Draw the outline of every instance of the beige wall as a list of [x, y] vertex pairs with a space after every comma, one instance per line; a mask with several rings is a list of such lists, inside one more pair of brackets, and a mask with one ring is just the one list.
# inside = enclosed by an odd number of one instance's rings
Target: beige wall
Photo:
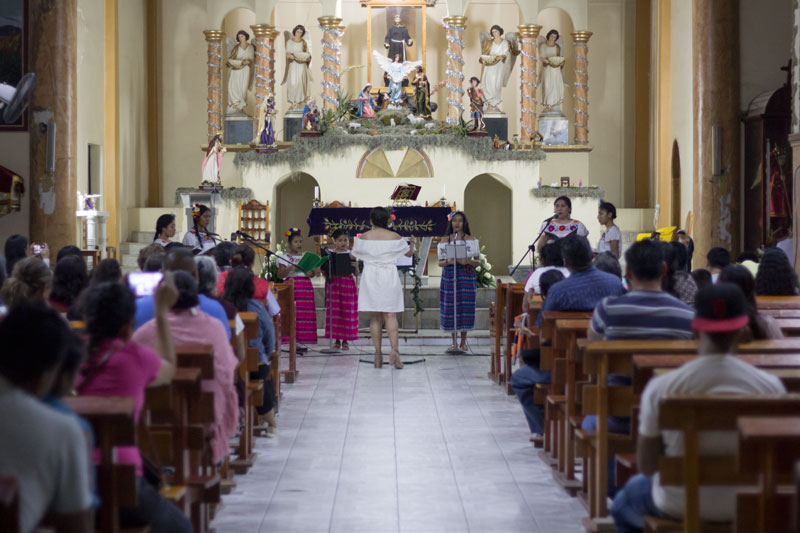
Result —
[[778, 89], [787, 81], [787, 72], [779, 70], [781, 66], [785, 66], [791, 57], [793, 25], [793, 0], [763, 0], [755, 1], [739, 0], [740, 26], [740, 53], [741, 87], [740, 93], [741, 109], [746, 110], [751, 100], [761, 93]]
[[694, 40], [692, 34], [692, 2], [672, 1], [671, 6], [671, 48], [670, 52], [671, 84], [670, 92], [671, 98], [671, 137], [669, 141], [671, 151], [672, 141], [677, 141], [680, 155], [681, 181], [681, 213], [680, 224], [684, 226], [688, 212], [693, 209], [693, 155], [694, 151], [693, 144], [693, 72], [692, 49]]
[[21, 211], [0, 217], [0, 254], [3, 254], [2, 247], [9, 236], [16, 234], [28, 235], [30, 227], [30, 205], [31, 189], [36, 182], [30, 175], [29, 146], [29, 134], [25, 132], [0, 132], [0, 165], [1, 165], [16, 173], [23, 178], [26, 190], [21, 202]]
[[484, 174], [471, 179], [464, 192], [464, 210], [468, 214], [471, 230], [475, 236], [485, 248], [484, 252], [487, 256], [488, 261], [493, 264], [493, 272], [506, 274], [506, 267], [515, 262], [512, 256], [512, 233], [511, 229], [512, 219], [512, 204], [511, 191], [507, 186], [488, 174]]

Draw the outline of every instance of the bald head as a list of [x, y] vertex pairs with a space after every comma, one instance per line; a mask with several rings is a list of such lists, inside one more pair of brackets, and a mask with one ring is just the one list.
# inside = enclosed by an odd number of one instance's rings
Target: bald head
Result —
[[169, 251], [164, 262], [164, 271], [184, 271], [197, 278], [197, 269], [192, 252], [187, 248], [176, 248]]

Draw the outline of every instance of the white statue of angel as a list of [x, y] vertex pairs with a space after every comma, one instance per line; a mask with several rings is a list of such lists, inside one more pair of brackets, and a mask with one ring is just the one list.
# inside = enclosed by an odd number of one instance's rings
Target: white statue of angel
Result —
[[539, 36], [538, 41], [539, 56], [542, 64], [542, 103], [544, 112], [563, 116], [561, 105], [563, 101], [564, 89], [563, 67], [565, 59], [562, 55], [562, 40], [557, 30], [552, 29], [546, 33], [546, 37]]
[[510, 75], [520, 51], [519, 41], [516, 33], [504, 34], [503, 28], [498, 25], [493, 25], [488, 32], [480, 32], [481, 54], [479, 61], [483, 66], [481, 81], [485, 101], [487, 105], [487, 111], [501, 111], [500, 106], [502, 102], [502, 89], [507, 85]]
[[383, 56], [376, 51], [372, 52], [381, 69], [385, 71], [389, 77], [389, 106], [397, 108], [403, 99], [402, 94], [402, 82], [416, 67], [422, 65], [422, 60], [401, 62], [400, 54], [396, 54], [392, 59]]
[[248, 90], [251, 84], [250, 67], [254, 59], [254, 48], [249, 42], [249, 34], [241, 29], [236, 35], [236, 41], [226, 39], [230, 53], [226, 63], [231, 70], [229, 76], [227, 113], [244, 113]]
[[303, 25], [296, 25], [291, 33], [284, 31], [286, 56], [285, 71], [282, 85], [287, 85], [287, 100], [289, 104], [289, 111], [302, 109], [309, 95], [308, 81], [312, 80], [310, 68], [311, 57], [311, 44], [310, 39]]

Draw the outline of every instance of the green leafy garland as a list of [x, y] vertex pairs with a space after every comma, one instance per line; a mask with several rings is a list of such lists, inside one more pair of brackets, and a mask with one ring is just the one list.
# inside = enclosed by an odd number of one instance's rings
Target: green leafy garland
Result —
[[417, 316], [424, 311], [420, 294], [422, 285], [421, 278], [418, 273], [417, 269], [419, 261], [419, 258], [415, 253], [412, 257], [412, 263], [413, 265], [412, 272], [414, 280], [414, 285], [411, 291], [412, 297], [414, 304], [414, 316]]

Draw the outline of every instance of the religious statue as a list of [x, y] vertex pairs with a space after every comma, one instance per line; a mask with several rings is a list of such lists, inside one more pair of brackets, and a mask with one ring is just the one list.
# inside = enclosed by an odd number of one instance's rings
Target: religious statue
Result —
[[313, 97], [308, 99], [308, 103], [304, 107], [302, 116], [303, 122], [303, 129], [310, 131], [317, 131], [319, 121], [320, 113], [315, 99]]
[[227, 113], [243, 113], [246, 106], [246, 100], [248, 89], [250, 85], [250, 66], [253, 62], [254, 56], [254, 51], [253, 46], [249, 44], [249, 35], [245, 30], [240, 30], [236, 35], [236, 44], [232, 48], [226, 64], [231, 70], [229, 75], [228, 92], [228, 102]]
[[312, 79], [310, 71], [311, 53], [310, 41], [305, 28], [301, 25], [296, 25], [291, 33], [284, 31], [286, 55], [286, 63], [284, 77], [281, 85], [287, 85], [287, 100], [289, 104], [289, 110], [299, 109], [306, 100], [309, 94], [308, 82]]
[[412, 83], [415, 87], [415, 95], [416, 113], [421, 117], [425, 119], [431, 119], [431, 108], [430, 104], [431, 88], [428, 79], [423, 70], [422, 66], [418, 66], [416, 69], [415, 77]]
[[542, 103], [544, 112], [563, 116], [561, 105], [563, 101], [564, 88], [563, 69], [565, 58], [561, 55], [562, 49], [562, 41], [557, 30], [553, 29], [548, 31], [545, 38], [539, 37], [539, 55], [541, 59], [543, 72], [542, 73], [543, 94]]
[[401, 56], [397, 53], [391, 61], [374, 50], [373, 54], [380, 67], [389, 75], [389, 106], [395, 108], [399, 108], [403, 99], [402, 92], [402, 82], [414, 69], [422, 64], [421, 60], [409, 62], [410, 61], [401, 62]]
[[384, 46], [387, 50], [387, 57], [392, 58], [399, 54], [402, 62], [406, 62], [406, 51], [405, 46], [413, 46], [413, 41], [410, 36], [408, 29], [401, 24], [401, 18], [398, 12], [394, 18], [394, 26], [387, 31], [384, 42]]
[[226, 148], [222, 144], [222, 139], [220, 134], [215, 134], [211, 140], [206, 150], [206, 154], [202, 164], [202, 181], [210, 183], [220, 182], [221, 178], [219, 174]]
[[480, 130], [485, 130], [486, 126], [483, 117], [484, 100], [482, 91], [479, 86], [481, 81], [478, 78], [474, 76], [470, 78], [470, 86], [467, 91], [470, 102], [470, 116], [473, 120], [473, 131]]
[[364, 118], [371, 118], [375, 117], [375, 103], [370, 93], [372, 85], [368, 83], [362, 90], [358, 98], [358, 116]]
[[483, 84], [483, 94], [488, 111], [501, 112], [500, 107], [502, 100], [502, 90], [507, 84], [517, 57], [520, 53], [519, 42], [516, 33], [510, 33], [503, 37], [504, 29], [498, 25], [493, 25], [488, 33], [480, 32], [481, 54], [479, 61], [483, 66], [481, 79]]
[[271, 95], [267, 95], [261, 107], [262, 112], [259, 118], [259, 127], [258, 131], [260, 132], [259, 140], [259, 144], [274, 147], [278, 146], [275, 139], [273, 122], [274, 118], [277, 114], [274, 103], [274, 97]]

